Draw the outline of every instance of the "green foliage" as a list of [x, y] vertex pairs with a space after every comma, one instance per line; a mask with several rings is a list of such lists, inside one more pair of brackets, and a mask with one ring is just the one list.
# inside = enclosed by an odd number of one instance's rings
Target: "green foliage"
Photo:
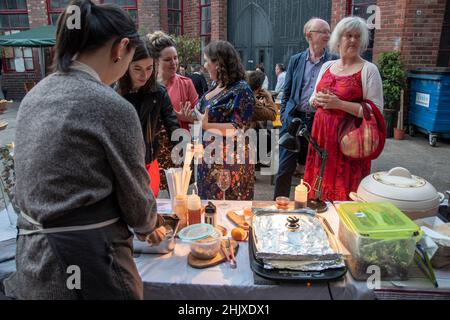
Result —
[[398, 111], [400, 106], [399, 105], [401, 93], [401, 90], [405, 88], [406, 80], [406, 73], [403, 66], [399, 52], [386, 52], [381, 54], [378, 63], [379, 70], [383, 81], [383, 86], [385, 105], [386, 109], [393, 109]]
[[148, 33], [148, 28], [144, 26], [140, 26], [139, 30], [138, 31], [139, 36], [141, 37], [145, 37], [149, 32]]
[[173, 36], [174, 40], [177, 44], [177, 48], [179, 63], [188, 65], [191, 64], [198, 63], [200, 59], [201, 49], [201, 43], [199, 39], [182, 36]]

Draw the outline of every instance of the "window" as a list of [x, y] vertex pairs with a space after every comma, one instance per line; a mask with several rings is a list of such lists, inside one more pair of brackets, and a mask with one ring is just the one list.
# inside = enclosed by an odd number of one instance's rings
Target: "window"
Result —
[[71, 0], [47, 0], [47, 4], [48, 20], [49, 24], [54, 25], [56, 25], [59, 16], [69, 4]]
[[[0, 32], [6, 35], [15, 33], [29, 29], [29, 24], [26, 0], [0, 0]], [[3, 47], [3, 57], [2, 61], [3, 67], [6, 72], [11, 71], [16, 71], [21, 72], [34, 70], [33, 57], [33, 53], [31, 48], [13, 47]]]
[[13, 30], [20, 30], [29, 29], [28, 14], [27, 9], [26, 0], [0, 0], [0, 28], [2, 31]]
[[137, 0], [101, 0], [102, 3], [109, 4], [115, 4], [121, 7], [124, 11], [128, 12], [138, 28]]
[[[56, 25], [59, 16], [69, 4], [70, 4], [71, 0], [47, 0], [47, 7], [49, 23], [50, 24]], [[119, 6], [123, 9], [128, 12], [137, 25], [138, 25], [137, 12], [137, 0], [104, 0], [100, 2], [103, 3], [115, 4]]]
[[169, 0], [167, 1], [168, 7], [168, 28], [169, 34], [176, 35], [182, 35], [184, 31], [183, 28], [183, 7], [182, 0]]
[[26, 0], [1, 0], [0, 3], [0, 11], [7, 10], [18, 10], [16, 11], [24, 10], [26, 11], [27, 9]]
[[[348, 14], [353, 16], [357, 16], [366, 20], [374, 13], [368, 13], [367, 8], [372, 5], [374, 5], [378, 2], [375, 0], [349, 0], [349, 4], [348, 8], [349, 10]], [[372, 61], [373, 55], [373, 49], [375, 33], [375, 29], [369, 30], [370, 39], [368, 49], [363, 55], [363, 58], [369, 61]]]
[[211, 0], [200, 0], [200, 34], [202, 49], [211, 41]]
[[438, 56], [438, 60], [437, 67], [450, 67], [450, 1], [447, 1], [445, 12], [444, 21], [443, 25], [442, 30], [440, 45]]

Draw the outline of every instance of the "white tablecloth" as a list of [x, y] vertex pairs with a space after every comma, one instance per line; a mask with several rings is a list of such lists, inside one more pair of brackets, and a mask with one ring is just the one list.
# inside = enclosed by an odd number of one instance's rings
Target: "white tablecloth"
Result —
[[[240, 242], [239, 251], [237, 255], [238, 268], [233, 270], [226, 263], [206, 269], [194, 269], [187, 264], [187, 256], [189, 252], [189, 246], [178, 241], [174, 252], [163, 256], [153, 255], [141, 255], [135, 259], [140, 274], [144, 282], [145, 297], [149, 299], [253, 299], [331, 299], [360, 299], [390, 298], [394, 291], [397, 298], [405, 298], [412, 292], [412, 297], [416, 297], [422, 293], [426, 296], [441, 293], [450, 294], [450, 272], [435, 271], [440, 286], [439, 290], [434, 288], [428, 278], [421, 274], [406, 281], [382, 281], [379, 290], [370, 290], [365, 281], [356, 281], [349, 272], [340, 280], [327, 283], [314, 283], [310, 288], [304, 283], [268, 285], [257, 285], [250, 267], [248, 249], [248, 243]], [[234, 226], [225, 216], [226, 212], [230, 210], [241, 210], [245, 207], [252, 206], [252, 202], [237, 202], [229, 201], [231, 208], [219, 209], [219, 224], [227, 228], [229, 233]], [[338, 235], [339, 229], [339, 219], [334, 207], [330, 206], [327, 212], [321, 215], [327, 219], [335, 234]], [[258, 283], [263, 279], [257, 277]]]
[[[248, 243], [240, 242], [237, 258], [237, 269], [231, 269], [227, 263], [205, 269], [194, 269], [187, 264], [187, 257], [189, 253], [189, 245], [183, 243], [178, 240], [174, 252], [163, 256], [153, 255], [141, 255], [135, 259], [140, 274], [144, 282], [145, 298], [150, 299], [282, 299], [331, 299], [327, 283], [314, 284], [309, 287], [303, 283], [297, 283], [270, 285], [255, 285], [254, 276], [251, 270], [249, 260]], [[367, 289], [367, 286], [358, 284], [348, 275], [342, 280], [329, 284], [334, 299], [370, 299], [374, 297], [372, 291]], [[219, 224], [227, 228], [229, 234], [234, 226], [225, 216], [226, 212], [230, 210], [241, 210], [245, 207], [251, 206], [253, 202], [237, 202], [229, 201], [231, 208], [223, 209], [219, 208]], [[333, 209], [324, 214], [334, 230], [337, 230], [338, 219]]]
[[[355, 281], [348, 271], [342, 279], [328, 283], [314, 283], [310, 287], [303, 283], [285, 284], [275, 284], [268, 282], [268, 285], [255, 284], [254, 276], [249, 263], [248, 244], [241, 241], [237, 255], [237, 269], [232, 269], [226, 263], [206, 269], [194, 269], [187, 264], [187, 256], [189, 252], [189, 245], [182, 243], [178, 241], [174, 251], [166, 255], [160, 255], [142, 254], [135, 257], [135, 261], [144, 283], [144, 294], [146, 299], [199, 299], [203, 300], [214, 299], [251, 300], [272, 299], [293, 300], [302, 299], [331, 299], [362, 299], [387, 298], [405, 298], [409, 295], [414, 298], [421, 296], [428, 298], [432, 298], [442, 293], [447, 295], [450, 291], [450, 272], [435, 271], [441, 288], [435, 290], [429, 280], [423, 276], [411, 279], [407, 281], [382, 282], [380, 290], [372, 290], [368, 288], [365, 282]], [[13, 250], [15, 246], [10, 239], [15, 237], [16, 231], [9, 226], [9, 220], [3, 211], [0, 215], [0, 239], [7, 240], [0, 243]], [[228, 210], [240, 210], [247, 206], [251, 206], [252, 202], [229, 202], [231, 207], [223, 210], [219, 208], [219, 224], [227, 228], [230, 233], [234, 225], [224, 216]], [[338, 234], [339, 220], [335, 210], [331, 207], [323, 216], [327, 219], [335, 233]], [[0, 281], [14, 270], [14, 260], [10, 260], [0, 264]], [[159, 207], [163, 206], [166, 201], [160, 199]], [[262, 279], [257, 276], [258, 283], [263, 283]]]
[[[3, 241], [15, 238], [17, 234], [17, 230], [15, 226], [15, 225], [17, 218], [15, 215], [13, 207], [9, 203], [8, 206], [8, 211], [4, 209], [0, 211], [0, 242]], [[9, 211], [9, 216], [8, 214]]]

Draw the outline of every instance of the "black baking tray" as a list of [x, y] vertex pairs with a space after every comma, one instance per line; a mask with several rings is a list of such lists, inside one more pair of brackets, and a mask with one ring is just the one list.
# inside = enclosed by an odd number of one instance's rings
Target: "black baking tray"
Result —
[[[325, 282], [338, 280], [346, 274], [347, 268], [345, 267], [337, 269], [328, 269], [321, 271], [309, 271], [307, 272], [283, 269], [265, 269], [262, 261], [255, 257], [256, 248], [253, 240], [253, 236], [249, 236], [249, 258], [252, 271], [261, 277], [271, 280], [281, 282]], [[249, 235], [253, 234], [252, 230], [250, 227]]]

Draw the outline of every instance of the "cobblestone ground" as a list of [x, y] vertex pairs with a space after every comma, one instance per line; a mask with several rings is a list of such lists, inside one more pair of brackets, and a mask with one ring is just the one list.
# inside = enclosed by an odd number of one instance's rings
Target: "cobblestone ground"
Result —
[[[450, 140], [439, 139], [437, 148], [429, 146], [427, 136], [420, 134], [413, 138], [408, 136], [402, 141], [397, 141], [393, 139], [388, 139], [383, 153], [380, 157], [372, 163], [372, 172], [385, 171], [400, 166], [407, 168], [414, 174], [423, 177], [436, 187], [437, 190], [443, 192], [450, 189]], [[4, 130], [0, 132], [0, 145], [10, 143], [14, 140], [14, 136], [18, 103], [12, 103], [4, 115], [0, 115], [0, 119], [8, 122], [8, 127]], [[257, 171], [255, 190], [255, 200], [272, 200], [274, 187], [271, 183], [271, 176], [261, 176]], [[163, 191], [159, 193], [161, 198], [168, 198], [168, 193]], [[293, 186], [297, 183], [298, 178], [294, 178]], [[4, 208], [4, 201], [0, 201], [0, 206]], [[293, 197], [293, 190], [291, 194]]]

